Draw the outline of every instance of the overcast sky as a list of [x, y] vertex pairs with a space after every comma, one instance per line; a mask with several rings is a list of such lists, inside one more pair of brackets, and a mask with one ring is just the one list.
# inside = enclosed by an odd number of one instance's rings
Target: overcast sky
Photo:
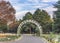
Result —
[[52, 18], [53, 12], [54, 11], [57, 9], [53, 8], [54, 7], [53, 4], [54, 4], [59, 0], [8, 0], [6, 1], [10, 1], [11, 5], [12, 4], [16, 11], [16, 15], [15, 13], [17, 19], [22, 19], [22, 17], [26, 14], [24, 13], [29, 12], [34, 13], [34, 11], [38, 8], [43, 9], [47, 11]]

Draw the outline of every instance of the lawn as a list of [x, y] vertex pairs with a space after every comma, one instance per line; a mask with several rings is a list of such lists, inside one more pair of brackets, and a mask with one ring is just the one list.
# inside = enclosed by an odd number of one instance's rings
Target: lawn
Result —
[[53, 43], [60, 43], [60, 34], [42, 34], [42, 37], [46, 39], [48, 42]]
[[11, 41], [19, 38], [20, 36], [15, 35], [17, 34], [6, 33], [2, 33], [4, 34], [0, 33], [0, 41]]

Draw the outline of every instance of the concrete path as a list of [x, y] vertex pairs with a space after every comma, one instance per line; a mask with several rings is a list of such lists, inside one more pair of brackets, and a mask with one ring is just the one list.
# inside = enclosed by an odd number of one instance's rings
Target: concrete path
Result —
[[1, 43], [47, 43], [45, 40], [39, 37], [30, 35], [22, 35], [22, 39], [21, 39], [17, 41], [5, 42], [0, 42]]

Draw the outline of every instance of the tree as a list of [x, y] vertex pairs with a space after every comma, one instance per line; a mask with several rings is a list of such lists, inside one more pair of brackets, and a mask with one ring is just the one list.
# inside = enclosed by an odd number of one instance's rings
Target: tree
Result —
[[[43, 30], [44, 33], [49, 32], [53, 31], [52, 30], [52, 19], [51, 19], [49, 14], [48, 16], [48, 13], [44, 10], [37, 9], [34, 13], [33, 16], [30, 12], [26, 13], [26, 14], [23, 18], [23, 20], [27, 20], [31, 19], [35, 20], [42, 26]], [[32, 25], [31, 23], [30, 25]], [[35, 26], [35, 28], [36, 28], [36, 27]]]
[[48, 15], [48, 13], [44, 10], [37, 9], [33, 15], [33, 19], [37, 21], [39, 24], [40, 22], [41, 27], [42, 25], [43, 31], [44, 33], [52, 31], [52, 23], [51, 25], [52, 21], [50, 17], [50, 15]]
[[11, 21], [15, 21], [15, 15], [14, 15], [16, 11], [15, 10], [12, 6], [8, 0], [7, 2], [3, 0], [1, 1], [0, 2], [0, 20], [4, 23], [5, 22], [6, 23]]
[[[12, 5], [11, 5], [9, 1], [1, 0], [0, 3], [0, 28], [2, 25], [4, 29], [6, 26], [4, 25], [11, 24], [11, 22], [15, 21], [15, 15], [14, 15], [16, 12]], [[2, 29], [1, 27], [0, 29]], [[7, 29], [7, 28], [6, 27], [6, 29]]]
[[[22, 26], [22, 31], [26, 30], [27, 33], [33, 33], [36, 31], [33, 29], [37, 29], [36, 28], [35, 24], [32, 23], [28, 23]], [[29, 12], [27, 12], [23, 18], [23, 22], [25, 20], [33, 19], [33, 15]], [[30, 31], [31, 28], [31, 32]]]
[[23, 18], [23, 20], [26, 20], [33, 19], [33, 17], [31, 13], [29, 12], [27, 12]]
[[54, 5], [55, 7], [53, 8], [57, 8], [57, 11], [54, 11], [54, 29], [53, 29], [55, 33], [60, 33], [60, 0]]

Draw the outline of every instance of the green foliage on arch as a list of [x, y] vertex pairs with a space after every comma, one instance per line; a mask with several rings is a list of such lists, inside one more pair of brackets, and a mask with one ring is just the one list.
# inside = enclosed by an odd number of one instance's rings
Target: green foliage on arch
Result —
[[[24, 31], [29, 31], [27, 33], [30, 33], [30, 34], [38, 34], [38, 35], [41, 35], [42, 34], [42, 29], [39, 23], [34, 20], [26, 20], [21, 23], [20, 24], [17, 31], [18, 36], [21, 33], [21, 30], [23, 33]], [[30, 31], [30, 32], [29, 32]]]

